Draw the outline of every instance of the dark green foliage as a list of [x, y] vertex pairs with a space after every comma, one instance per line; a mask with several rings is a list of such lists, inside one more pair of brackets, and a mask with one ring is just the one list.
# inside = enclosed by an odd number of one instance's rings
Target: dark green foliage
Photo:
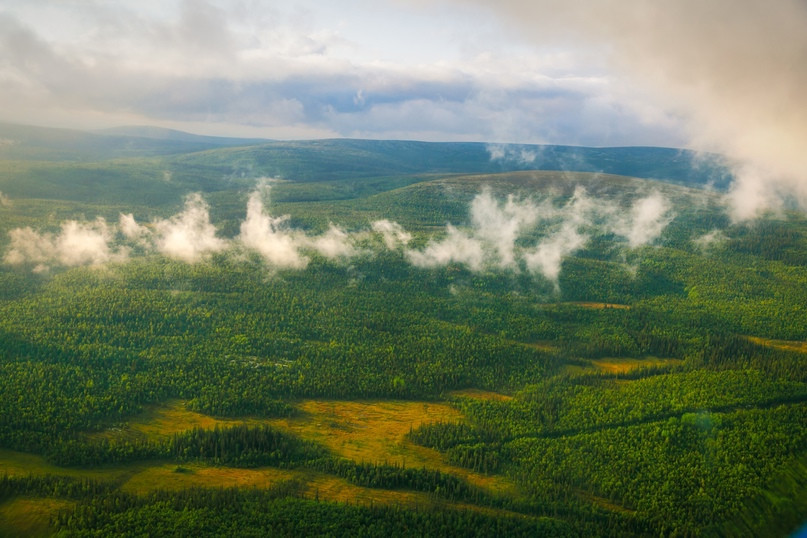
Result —
[[64, 536], [139, 536], [144, 534], [167, 536], [376, 536], [382, 537], [397, 536], [573, 536], [577, 533], [565, 522], [547, 518], [510, 518], [467, 511], [445, 510], [411, 510], [394, 507], [363, 507], [310, 501], [294, 497], [294, 484], [282, 484], [266, 491], [229, 489], [219, 490], [189, 490], [174, 494], [154, 493], [144, 497], [136, 497], [118, 494], [98, 498], [60, 516], [58, 523]]
[[[414, 268], [402, 250], [377, 251], [372, 239], [361, 239], [368, 253], [341, 263], [313, 256], [305, 271], [274, 270], [254, 256], [222, 253], [193, 265], [138, 251], [130, 262], [89, 268], [53, 268], [49, 274], [33, 274], [34, 266], [0, 266], [0, 447], [44, 454], [56, 463], [81, 467], [159, 459], [180, 467], [188, 462], [244, 467], [271, 466], [335, 475], [362, 487], [423, 491], [434, 508], [453, 501], [483, 507], [488, 513], [338, 505], [299, 499], [307, 485], [291, 481], [266, 490], [195, 490], [133, 497], [106, 486], [57, 478], [1, 478], [0, 497], [49, 496], [81, 500], [79, 506], [60, 515], [55, 522], [64, 535], [554, 535], [781, 535], [791, 531], [803, 510], [807, 372], [802, 344], [807, 338], [807, 219], [797, 214], [752, 225], [731, 225], [716, 196], [692, 185], [727, 179], [717, 160], [694, 173], [691, 154], [655, 148], [592, 149], [536, 146], [538, 170], [481, 176], [522, 166], [490, 159], [483, 145], [369, 141], [271, 142], [233, 147], [224, 141], [146, 132], [63, 140], [65, 132], [15, 134], [28, 137], [16, 157], [38, 155], [38, 161], [3, 161], [0, 189], [13, 203], [0, 206], [0, 247], [5, 247], [9, 230], [24, 226], [55, 233], [63, 219], [116, 218], [132, 210], [140, 223], [175, 214], [189, 191], [203, 191], [222, 238], [238, 235], [247, 194], [261, 175], [281, 177], [272, 190], [272, 214], [290, 214], [292, 225], [317, 234], [333, 223], [364, 231], [374, 219], [394, 219], [414, 234], [410, 247], [421, 248], [450, 224], [468, 225], [468, 204], [485, 184], [498, 197], [513, 193], [563, 204], [578, 185], [625, 208], [641, 193], [659, 189], [672, 201], [677, 215], [655, 245], [633, 249], [613, 234], [593, 232], [586, 246], [564, 260], [557, 285], [520, 267], [475, 272], [457, 263], [434, 269]], [[108, 439], [92, 433], [118, 426], [151, 405], [179, 397], [195, 412], [224, 417], [286, 417], [294, 413], [297, 400], [311, 398], [399, 398], [452, 401], [465, 420], [414, 427], [408, 439], [441, 452], [445, 462], [481, 473], [506, 475], [518, 490], [495, 496], [446, 471], [338, 459], [320, 446], [268, 427], [199, 428], [158, 440]], [[450, 397], [450, 391], [469, 387], [514, 394], [512, 401]], [[665, 179], [667, 183], [598, 174], [546, 172], [552, 170], [602, 170]], [[628, 358], [643, 366], [627, 372], [599, 370], [594, 364]], [[540, 228], [520, 240], [531, 247], [549, 232]], [[85, 161], [98, 155], [139, 159]]]
[[211, 430], [197, 428], [181, 432], [161, 441], [130, 441], [126, 440], [110, 441], [106, 439], [95, 441], [71, 440], [53, 444], [48, 458], [59, 466], [93, 466], [110, 463], [118, 463], [145, 460], [199, 461], [236, 467], [255, 467], [260, 466], [293, 467], [301, 463], [327, 457], [327, 451], [314, 443], [303, 441], [291, 435], [266, 426], [256, 426], [238, 425], [226, 428], [215, 428]]

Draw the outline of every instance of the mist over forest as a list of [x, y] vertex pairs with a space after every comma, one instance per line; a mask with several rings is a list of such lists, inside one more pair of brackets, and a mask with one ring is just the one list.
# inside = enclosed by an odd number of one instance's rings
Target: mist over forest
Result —
[[5, 1], [0, 7], [0, 362], [0, 536], [797, 536], [807, 528], [807, 194], [805, 87], [807, 80], [807, 10], [802, 0], [649, 3], [639, 0], [434, 1], [252, 2], [225, 0], [102, 3]]

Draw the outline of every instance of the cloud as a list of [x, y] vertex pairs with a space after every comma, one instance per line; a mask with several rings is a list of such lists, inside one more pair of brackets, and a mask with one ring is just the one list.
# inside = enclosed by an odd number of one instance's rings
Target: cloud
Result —
[[138, 224], [134, 218], [133, 214], [129, 213], [130, 214], [120, 214], [119, 219], [119, 227], [121, 232], [126, 238], [144, 246], [148, 246], [152, 238], [152, 234], [150, 230], [144, 226]]
[[533, 273], [540, 274], [545, 278], [557, 285], [562, 263], [564, 259], [584, 246], [589, 237], [580, 232], [573, 222], [568, 221], [563, 224], [560, 230], [541, 241], [534, 250], [524, 253], [524, 259], [528, 270]]
[[636, 200], [630, 209], [629, 218], [615, 224], [614, 231], [627, 239], [630, 247], [635, 248], [651, 243], [658, 238], [673, 218], [670, 202], [660, 193], [656, 191], [645, 197]]
[[184, 211], [168, 219], [154, 221], [155, 237], [155, 244], [158, 251], [168, 256], [192, 263], [202, 259], [209, 254], [223, 250], [227, 247], [227, 242], [220, 238], [216, 237], [216, 228], [210, 221], [208, 206], [199, 194], [191, 194], [186, 199]]
[[372, 230], [381, 235], [385, 245], [390, 250], [394, 250], [400, 245], [407, 245], [412, 237], [410, 233], [406, 232], [400, 224], [386, 219], [382, 219], [371, 223]]
[[417, 267], [430, 268], [443, 266], [453, 263], [463, 264], [473, 271], [479, 271], [483, 269], [486, 256], [483, 245], [481, 241], [449, 224], [446, 228], [446, 236], [440, 241], [430, 241], [423, 251], [411, 250], [407, 251], [406, 255], [410, 262]]
[[[228, 251], [236, 256], [245, 249], [257, 252], [270, 268], [303, 270], [315, 254], [331, 260], [345, 260], [373, 253], [366, 245], [402, 251], [406, 260], [416, 267], [435, 268], [453, 264], [465, 265], [471, 271], [528, 271], [557, 284], [563, 260], [585, 246], [589, 238], [597, 234], [615, 234], [624, 237], [628, 248], [635, 248], [655, 241], [673, 217], [670, 202], [658, 191], [634, 201], [627, 213], [617, 201], [591, 199], [583, 187], [577, 187], [571, 197], [560, 205], [551, 199], [535, 200], [510, 195], [503, 199], [495, 197], [490, 188], [484, 188], [469, 202], [469, 226], [463, 227], [447, 224], [443, 236], [429, 240], [422, 249], [406, 248], [412, 237], [399, 223], [384, 219], [373, 222], [370, 230], [347, 231], [333, 222], [323, 234], [311, 235], [290, 226], [288, 215], [274, 217], [266, 208], [271, 186], [264, 179], [249, 196], [239, 235], [231, 239], [220, 238], [210, 219], [208, 206], [199, 194], [189, 195], [181, 212], [167, 219], [157, 219], [146, 225], [138, 224], [132, 214], [120, 214], [118, 226], [109, 226], [102, 217], [91, 222], [65, 221], [59, 234], [37, 232], [29, 227], [12, 230], [4, 262], [11, 265], [34, 264], [37, 270], [45, 270], [52, 266], [100, 265], [112, 261], [124, 261], [132, 253], [158, 253], [189, 263], [204, 261], [213, 253]], [[371, 232], [381, 237], [373, 242]]]
[[307, 239], [306, 244], [328, 259], [349, 258], [355, 256], [358, 252], [350, 235], [342, 229], [334, 224], [330, 224], [328, 231], [317, 237]]
[[727, 239], [722, 230], [715, 229], [697, 238], [693, 239], [693, 243], [702, 251], [707, 251], [714, 246], [722, 243]]
[[509, 195], [504, 204], [500, 204], [493, 196], [490, 189], [486, 188], [472, 201], [470, 209], [471, 221], [475, 236], [495, 250], [498, 265], [504, 268], [514, 266], [515, 262], [514, 248], [516, 239], [535, 224], [538, 219], [540, 208], [535, 207], [531, 202], [516, 199], [513, 195]]
[[454, 263], [466, 265], [468, 269], [475, 272], [494, 269], [526, 270], [557, 284], [563, 260], [584, 247], [591, 236], [597, 234], [613, 234], [625, 238], [628, 248], [633, 249], [656, 241], [673, 217], [670, 202], [658, 191], [635, 200], [626, 214], [617, 201], [590, 198], [584, 188], [578, 186], [571, 197], [564, 204], [556, 205], [549, 200], [537, 201], [508, 196], [504, 202], [498, 201], [486, 187], [469, 205], [471, 226], [464, 230], [448, 224], [443, 239], [429, 241], [423, 250], [407, 250], [406, 255], [412, 264], [421, 267], [439, 267]]
[[414, 265], [425, 267], [431, 267], [453, 263], [461, 263], [466, 265], [472, 270], [477, 271], [486, 266], [497, 266], [501, 268], [514, 268], [516, 263], [515, 252], [515, 243], [519, 236], [532, 227], [538, 219], [542, 209], [525, 200], [520, 200], [510, 194], [503, 204], [495, 198], [489, 188], [484, 188], [482, 192], [473, 199], [470, 206], [471, 228], [466, 232], [449, 225], [446, 229], [446, 236], [439, 241], [431, 240], [423, 251], [409, 251], [407, 255]]
[[[680, 118], [689, 145], [695, 148], [723, 153], [735, 162], [736, 179], [727, 198], [734, 220], [743, 220], [759, 216], [764, 210], [781, 208], [788, 199], [807, 209], [807, 161], [803, 158], [807, 140], [807, 110], [802, 99], [807, 80], [807, 3], [800, 0], [784, 0], [771, 4], [748, 0], [686, 0], [675, 2], [646, 2], [642, 0], [539, 0], [532, 2], [505, 0], [493, 4], [479, 0], [475, 3], [501, 16], [538, 47], [587, 47], [591, 52], [608, 50], [609, 70], [622, 75], [609, 77], [619, 88], [612, 92], [623, 106], [631, 106], [628, 97], [646, 95], [647, 99]], [[659, 123], [658, 115], [638, 109], [649, 122]]]
[[535, 150], [511, 145], [499, 144], [489, 144], [485, 147], [490, 156], [491, 161], [495, 161], [512, 162], [521, 165], [528, 165], [533, 164], [536, 160], [537, 154]]
[[14, 229], [9, 232], [10, 244], [3, 261], [10, 265], [36, 264], [41, 270], [53, 265], [73, 266], [86, 265], [99, 265], [111, 261], [123, 261], [128, 254], [125, 248], [114, 249], [109, 245], [113, 238], [113, 231], [101, 217], [92, 222], [79, 222], [71, 219], [62, 224], [60, 234], [40, 233], [29, 227]]
[[[340, 9], [324, 5], [286, 7], [267, 3], [227, 1], [209, 2], [168, 1], [161, 4], [91, 3], [13, 3], [0, 18], [0, 56], [5, 60], [0, 98], [7, 105], [1, 114], [9, 121], [89, 127], [147, 123], [204, 133], [283, 138], [346, 136], [350, 137], [541, 142], [595, 145], [640, 143], [665, 146], [680, 140], [673, 120], [659, 127], [663, 113], [634, 94], [622, 95], [587, 58], [566, 51], [530, 52], [468, 8], [451, 14], [450, 30], [435, 22], [433, 4], [427, 14], [415, 12], [403, 3]], [[402, 31], [401, 14], [414, 26]], [[411, 33], [427, 37], [413, 44]], [[488, 36], [480, 43], [480, 30]]]
[[599, 215], [613, 215], [613, 205], [606, 202], [596, 203], [589, 198], [584, 188], [578, 186], [569, 200], [563, 207], [547, 212], [549, 219], [559, 217], [559, 224], [546, 226], [551, 231], [532, 249], [528, 249], [523, 255], [527, 269], [534, 274], [539, 274], [557, 286], [563, 260], [585, 246], [590, 236], [581, 230], [592, 228]]
[[265, 182], [251, 193], [247, 205], [247, 213], [245, 221], [241, 225], [239, 239], [244, 246], [258, 252], [267, 263], [278, 267], [300, 269], [305, 268], [309, 262], [309, 258], [300, 253], [299, 234], [289, 229], [288, 224], [289, 216], [273, 217], [265, 211], [263, 199], [269, 192], [269, 187]]

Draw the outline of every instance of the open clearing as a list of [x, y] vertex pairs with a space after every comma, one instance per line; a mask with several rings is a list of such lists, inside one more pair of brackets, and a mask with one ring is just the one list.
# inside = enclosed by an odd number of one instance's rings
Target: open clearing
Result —
[[288, 430], [303, 438], [321, 443], [336, 454], [358, 462], [398, 464], [409, 467], [426, 467], [455, 475], [489, 491], [500, 493], [512, 491], [513, 486], [501, 476], [479, 474], [464, 468], [449, 465], [441, 454], [435, 450], [414, 444], [406, 438], [406, 433], [424, 423], [461, 421], [464, 417], [458, 410], [446, 404], [437, 402], [385, 401], [352, 401], [306, 400], [297, 405], [302, 412], [302, 416], [270, 420], [269, 424]]
[[258, 418], [228, 419], [217, 418], [187, 409], [185, 401], [180, 400], [170, 400], [162, 404], [149, 406], [144, 412], [131, 418], [123, 428], [111, 428], [103, 432], [94, 433], [89, 435], [90, 438], [106, 438], [110, 440], [125, 439], [157, 439], [167, 437], [177, 433], [195, 428], [213, 429], [216, 425], [224, 427], [243, 424], [256, 425], [270, 423], [267, 419]]
[[793, 351], [807, 354], [807, 342], [803, 341], [793, 341], [769, 339], [750, 336], [746, 338], [755, 344], [776, 349], [788, 351]]
[[[405, 437], [408, 432], [422, 424], [434, 422], [459, 422], [464, 416], [455, 408], [440, 402], [305, 400], [297, 403], [300, 415], [288, 418], [267, 418], [219, 419], [188, 410], [183, 400], [172, 400], [163, 404], [151, 406], [124, 425], [88, 435], [92, 438], [123, 439], [156, 439], [197, 427], [211, 429], [217, 426], [268, 424], [288, 431], [302, 438], [323, 444], [335, 454], [359, 462], [394, 464], [417, 468], [426, 467], [455, 475], [493, 494], [514, 494], [514, 486], [502, 476], [482, 474], [448, 464], [438, 451], [414, 444]], [[300, 470], [284, 470], [272, 468], [242, 469], [190, 463], [179, 465], [175, 462], [140, 462], [91, 468], [63, 468], [50, 464], [40, 456], [0, 449], [0, 468], [11, 475], [50, 474], [92, 479], [120, 484], [124, 491], [142, 493], [157, 489], [176, 490], [191, 486], [210, 487], [268, 487], [280, 481], [298, 478], [309, 485], [306, 495], [315, 496], [318, 489], [320, 498], [339, 501], [395, 502], [403, 504], [427, 504], [432, 501], [423, 493], [401, 492], [359, 487], [332, 476]], [[491, 399], [509, 399], [507, 395], [467, 388], [453, 395]]]
[[590, 361], [597, 369], [611, 373], [626, 373], [635, 369], [659, 366], [674, 365], [679, 365], [683, 363], [682, 359], [666, 358], [647, 357], [645, 358], [605, 358]]
[[61, 510], [72, 506], [74, 502], [58, 499], [31, 497], [19, 497], [3, 502], [0, 506], [0, 535], [7, 537], [30, 537], [49, 536], [53, 534], [53, 530], [48, 525], [49, 519]]
[[631, 308], [630, 305], [614, 303], [594, 302], [567, 302], [562, 304], [567, 304], [577, 306], [584, 308], [593, 309], [620, 309], [627, 310]]
[[504, 401], [508, 401], [514, 398], [511, 396], [491, 391], [487, 391], [478, 389], [474, 389], [465, 389], [452, 391], [448, 394], [453, 397], [461, 397], [482, 400]]

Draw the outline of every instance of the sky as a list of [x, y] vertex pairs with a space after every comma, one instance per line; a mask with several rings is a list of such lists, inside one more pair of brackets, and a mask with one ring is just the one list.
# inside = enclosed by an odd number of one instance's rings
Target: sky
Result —
[[563, 43], [539, 43], [513, 29], [508, 20], [490, 12], [483, 4], [360, 0], [279, 2], [194, 0], [80, 1], [4, 0], [0, 2], [0, 93], [5, 121], [86, 128], [141, 124], [175, 127], [197, 133], [280, 138], [343, 137], [600, 145], [683, 145], [678, 117], [613, 76], [601, 55]]
[[203, 134], [291, 139], [333, 137], [566, 144], [596, 146], [639, 145], [681, 147], [725, 153], [733, 162], [737, 179], [731, 192], [734, 217], [751, 218], [764, 208], [807, 203], [807, 107], [803, 98], [807, 84], [807, 3], [803, 0], [679, 0], [673, 3], [632, 0], [286, 0], [282, 2], [249, 0], [0, 0], [0, 121], [88, 129], [124, 125], [158, 125]]

